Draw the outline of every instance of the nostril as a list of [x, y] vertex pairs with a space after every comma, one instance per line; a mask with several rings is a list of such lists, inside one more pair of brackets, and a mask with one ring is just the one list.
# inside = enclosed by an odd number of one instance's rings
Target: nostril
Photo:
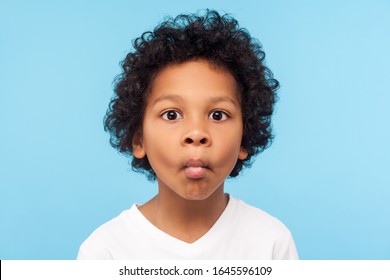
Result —
[[202, 135], [194, 134], [192, 135], [188, 135], [183, 137], [182, 140], [181, 140], [184, 145], [208, 145], [210, 144], [210, 140], [206, 135]]

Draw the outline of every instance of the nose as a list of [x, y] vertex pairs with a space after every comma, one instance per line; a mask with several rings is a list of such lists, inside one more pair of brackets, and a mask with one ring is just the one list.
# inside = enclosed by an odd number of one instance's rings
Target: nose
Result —
[[211, 143], [211, 139], [209, 135], [206, 131], [199, 129], [192, 129], [185, 134], [182, 139], [182, 145], [187, 146], [185, 145], [204, 146], [209, 146]]

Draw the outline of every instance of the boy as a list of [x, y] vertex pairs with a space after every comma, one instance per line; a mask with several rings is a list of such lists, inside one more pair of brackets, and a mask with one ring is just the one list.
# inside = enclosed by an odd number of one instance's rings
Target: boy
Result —
[[271, 138], [270, 119], [275, 101], [278, 82], [272, 78], [272, 74], [263, 64], [264, 54], [259, 44], [228, 15], [221, 16], [215, 11], [206, 11], [205, 16], [183, 15], [165, 21], [152, 32], [146, 32], [134, 42], [135, 51], [128, 54], [123, 63], [123, 72], [117, 81], [114, 98], [111, 102], [105, 120], [105, 129], [111, 133], [111, 144], [121, 152], [133, 156], [132, 165], [134, 170], [144, 172], [149, 179], [158, 181], [158, 194], [144, 205], [134, 205], [117, 217], [98, 228], [80, 247], [78, 259], [297, 259], [297, 253], [290, 233], [281, 222], [262, 211], [224, 193], [224, 181], [228, 176], [236, 177], [244, 166], [249, 166], [252, 158], [267, 147]]

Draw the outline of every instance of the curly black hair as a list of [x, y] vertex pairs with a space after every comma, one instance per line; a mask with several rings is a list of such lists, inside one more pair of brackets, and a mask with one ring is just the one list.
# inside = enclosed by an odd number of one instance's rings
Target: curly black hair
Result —
[[[141, 131], [144, 113], [148, 96], [148, 90], [155, 76], [166, 66], [199, 59], [206, 60], [230, 72], [235, 78], [239, 89], [243, 118], [243, 128], [242, 147], [249, 153], [245, 160], [239, 159], [229, 176], [233, 177], [237, 176], [244, 166], [251, 166], [253, 157], [269, 146], [273, 137], [271, 130], [271, 117], [277, 97], [276, 92], [279, 86], [279, 82], [273, 78], [273, 74], [264, 64], [265, 54], [260, 43], [256, 39], [252, 38], [247, 30], [239, 27], [238, 22], [228, 14], [222, 15], [213, 10], [207, 10], [203, 15], [196, 14], [180, 15], [175, 18], [168, 18], [151, 32], [146, 32], [133, 41], [134, 51], [127, 54], [122, 63], [123, 72], [115, 79], [115, 94], [110, 103], [104, 119], [104, 129], [110, 133], [110, 144], [121, 153], [131, 156], [133, 151], [132, 144], [133, 137]], [[134, 157], [131, 162], [133, 170], [145, 173], [151, 181], [157, 178], [146, 156], [141, 159]]]

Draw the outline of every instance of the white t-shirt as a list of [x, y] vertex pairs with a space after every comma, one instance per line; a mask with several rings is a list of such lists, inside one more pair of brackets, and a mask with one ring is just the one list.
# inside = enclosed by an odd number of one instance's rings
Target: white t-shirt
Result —
[[296, 248], [290, 232], [280, 221], [261, 210], [230, 196], [227, 207], [213, 226], [204, 236], [192, 243], [187, 243], [171, 236], [157, 228], [147, 220], [135, 205], [101, 226], [91, 234], [81, 246], [77, 259], [210, 259], [298, 259]]

